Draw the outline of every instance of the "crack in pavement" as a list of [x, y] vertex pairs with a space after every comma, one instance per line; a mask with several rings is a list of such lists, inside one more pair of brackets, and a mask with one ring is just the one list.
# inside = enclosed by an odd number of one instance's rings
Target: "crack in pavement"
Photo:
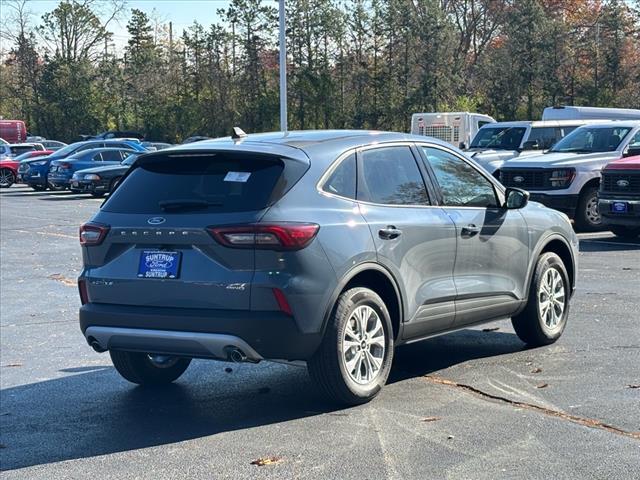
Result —
[[546, 415], [565, 420], [588, 427], [601, 429], [612, 433], [631, 438], [636, 440], [640, 440], [640, 431], [628, 431], [605, 423], [598, 420], [574, 415], [558, 410], [544, 407], [529, 403], [509, 399], [501, 396], [490, 394], [470, 385], [439, 377], [426, 375], [422, 378], [431, 383], [457, 388], [466, 391], [482, 398], [538, 412]]

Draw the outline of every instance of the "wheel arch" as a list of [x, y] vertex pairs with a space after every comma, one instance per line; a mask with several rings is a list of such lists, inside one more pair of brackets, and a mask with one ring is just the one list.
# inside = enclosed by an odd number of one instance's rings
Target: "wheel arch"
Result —
[[528, 295], [538, 259], [543, 253], [551, 252], [557, 254], [563, 262], [567, 271], [571, 288], [571, 296], [575, 290], [577, 271], [577, 265], [575, 256], [570, 244], [565, 238], [558, 234], [552, 234], [540, 242], [533, 255], [527, 281], [527, 287], [526, 291]]
[[369, 288], [377, 293], [383, 300], [387, 306], [390, 314], [394, 335], [394, 340], [400, 338], [404, 316], [404, 304], [402, 295], [398, 283], [392, 274], [386, 268], [381, 265], [376, 263], [370, 262], [358, 265], [347, 272], [333, 292], [329, 305], [324, 314], [322, 333], [324, 334], [330, 317], [335, 307], [336, 302], [339, 296], [345, 291], [351, 288], [358, 287], [362, 287]]

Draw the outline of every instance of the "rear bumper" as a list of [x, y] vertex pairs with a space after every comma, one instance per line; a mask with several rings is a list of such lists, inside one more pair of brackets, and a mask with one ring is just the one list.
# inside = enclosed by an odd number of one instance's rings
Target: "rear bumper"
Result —
[[[245, 345], [247, 357], [254, 360], [266, 359], [307, 360], [314, 354], [322, 339], [322, 334], [304, 334], [300, 332], [293, 318], [279, 311], [250, 311], [191, 309], [97, 304], [89, 303], [80, 308], [80, 327], [86, 338], [93, 337], [105, 349], [117, 349], [178, 355], [182, 356], [227, 359], [225, 348]], [[102, 336], [97, 338], [96, 332]]]
[[579, 195], [558, 195], [543, 193], [530, 192], [530, 200], [541, 203], [548, 207], [562, 212], [566, 214], [571, 218], [575, 216]]
[[89, 193], [94, 192], [105, 192], [109, 190], [108, 185], [96, 181], [78, 180], [71, 180], [70, 185], [70, 189], [75, 192], [85, 192]]

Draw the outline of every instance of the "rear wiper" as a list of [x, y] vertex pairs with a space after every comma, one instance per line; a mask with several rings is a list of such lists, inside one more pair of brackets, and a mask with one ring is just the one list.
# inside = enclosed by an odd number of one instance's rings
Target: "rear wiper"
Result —
[[162, 210], [166, 211], [187, 210], [194, 210], [205, 209], [210, 206], [220, 206], [224, 205], [220, 202], [212, 202], [204, 200], [187, 199], [183, 200], [177, 200], [172, 200], [160, 201], [158, 204]]

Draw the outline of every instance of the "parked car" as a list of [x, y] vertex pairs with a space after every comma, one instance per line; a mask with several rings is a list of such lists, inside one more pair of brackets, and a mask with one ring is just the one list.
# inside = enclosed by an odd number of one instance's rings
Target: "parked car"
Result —
[[115, 139], [125, 139], [123, 138], [142, 140], [144, 137], [144, 135], [138, 132], [134, 131], [128, 131], [110, 130], [112, 131], [107, 131], [94, 135], [81, 135], [82, 140]]
[[9, 159], [17, 157], [26, 152], [42, 150], [46, 150], [41, 144], [37, 143], [22, 143], [18, 144], [14, 144], [0, 145], [0, 160], [5, 159]]
[[580, 126], [599, 122], [595, 120], [568, 120], [566, 121], [529, 121], [499, 122], [483, 126], [474, 138], [467, 152], [479, 164], [492, 174], [502, 166], [505, 161], [517, 157], [523, 157], [529, 155], [537, 155], [550, 148], [561, 139]]
[[446, 142], [456, 147], [467, 148], [481, 127], [488, 124], [495, 123], [495, 119], [487, 115], [468, 112], [434, 112], [432, 113], [416, 113], [412, 115], [411, 122], [411, 133], [417, 135], [422, 135], [437, 138]]
[[76, 171], [73, 175], [70, 186], [71, 191], [78, 193], [89, 193], [95, 197], [101, 197], [115, 189], [120, 180], [139, 156], [141, 153], [131, 153], [120, 163], [116, 165], [107, 165]]
[[205, 140], [209, 140], [212, 138], [211, 137], [196, 135], [186, 138], [182, 143], [182, 144], [186, 144], [198, 142]]
[[144, 141], [143, 140], [142, 145], [150, 151], [162, 150], [168, 148], [172, 147], [173, 145], [168, 143], [158, 142]]
[[68, 145], [66, 143], [54, 140], [47, 140], [45, 139], [40, 142], [45, 148], [49, 150], [56, 151]]
[[640, 234], [640, 155], [617, 160], [608, 164], [602, 171], [602, 179], [599, 192], [599, 211], [603, 220], [603, 224], [616, 235], [625, 238], [637, 238]]
[[640, 121], [617, 121], [603, 124], [589, 125], [580, 127], [560, 141], [545, 154], [526, 158], [516, 158], [506, 161], [499, 173], [500, 180], [506, 187], [518, 187], [531, 191], [531, 199], [550, 207], [562, 211], [575, 220], [576, 228], [585, 231], [598, 230], [602, 225], [602, 219], [599, 213], [597, 197], [602, 167], [613, 161], [640, 152]]
[[542, 120], [565, 120], [588, 119], [615, 120], [640, 120], [640, 109], [609, 108], [576, 106], [559, 106], [557, 107], [548, 107], [543, 110]]
[[76, 153], [86, 150], [98, 148], [118, 148], [144, 152], [146, 149], [137, 141], [115, 139], [113, 140], [92, 140], [74, 143], [60, 149], [44, 159], [28, 160], [21, 163], [18, 173], [18, 182], [27, 184], [37, 191], [44, 191], [49, 187], [48, 180], [48, 174], [51, 162], [57, 160], [63, 160]]
[[123, 160], [131, 154], [132, 149], [113, 148], [97, 148], [79, 152], [72, 155], [63, 160], [55, 160], [51, 162], [50, 168], [48, 174], [48, 182], [52, 189], [58, 190], [62, 190], [70, 188], [72, 176], [77, 171], [97, 166], [114, 165], [119, 165]]
[[395, 346], [486, 321], [511, 317], [518, 337], [531, 346], [556, 342], [564, 329], [575, 284], [578, 241], [566, 216], [529, 201], [526, 191], [506, 188], [461, 152], [436, 139], [395, 133], [352, 131], [309, 131], [252, 135], [186, 145], [141, 156], [92, 219], [79, 229], [84, 266], [79, 279], [81, 331], [96, 351], [108, 351], [121, 376], [137, 384], [162, 384], [178, 379], [193, 357], [255, 362], [265, 359], [305, 360], [315, 384], [334, 400], [347, 404], [363, 403], [376, 396], [388, 378]]
[[26, 126], [24, 121], [18, 120], [0, 120], [0, 137], [4, 139], [7, 143], [14, 144], [25, 142], [27, 138], [27, 131]]
[[0, 161], [0, 188], [9, 188], [15, 183], [18, 173], [18, 169], [21, 161], [32, 158], [50, 155], [53, 152], [49, 150], [33, 150], [35, 151], [30, 151], [11, 159], [7, 158]]

